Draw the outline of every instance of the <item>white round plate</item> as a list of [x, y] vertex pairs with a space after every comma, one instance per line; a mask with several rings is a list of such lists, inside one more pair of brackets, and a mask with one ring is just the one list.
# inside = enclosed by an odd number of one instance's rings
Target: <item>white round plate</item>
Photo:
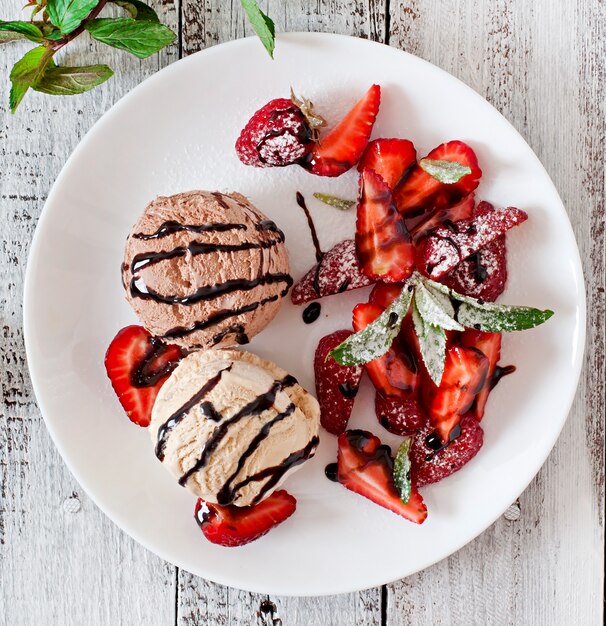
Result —
[[[273, 63], [256, 38], [219, 45], [174, 64], [138, 86], [95, 125], [69, 159], [48, 198], [32, 245], [25, 286], [25, 337], [30, 370], [39, 405], [56, 445], [74, 475], [101, 509], [127, 533], [164, 559], [212, 581], [258, 592], [294, 595], [323, 595], [367, 588], [407, 576], [451, 554], [480, 534], [517, 498], [544, 462], [566, 419], [577, 384], [584, 344], [585, 310], [583, 280], [577, 247], [564, 207], [545, 170], [524, 140], [492, 106], [462, 83], [431, 64], [390, 47], [354, 38], [323, 34], [280, 35]], [[284, 229], [295, 280], [314, 263], [314, 254], [304, 216], [295, 202], [295, 191], [303, 192], [315, 219], [324, 250], [353, 233], [355, 215], [323, 206], [311, 196], [317, 190], [352, 199], [357, 188], [355, 171], [334, 180], [312, 176], [299, 167], [258, 169], [241, 165], [233, 148], [237, 134], [253, 112], [271, 99], [295, 92], [307, 96], [333, 124], [374, 82], [382, 85], [382, 104], [373, 137], [394, 136], [413, 139], [420, 156], [445, 140], [462, 139], [475, 147], [484, 174], [476, 197], [526, 210], [531, 219], [508, 235], [510, 280], [502, 301], [554, 309], [556, 314], [544, 327], [504, 337], [502, 362], [516, 364], [517, 372], [502, 381], [491, 396], [484, 421], [485, 445], [474, 460], [452, 477], [422, 490], [430, 515], [422, 526], [414, 525], [325, 479], [324, 466], [336, 458], [336, 437], [323, 432], [319, 453], [285, 484], [298, 501], [296, 514], [261, 540], [240, 548], [222, 548], [206, 542], [193, 518], [195, 498], [180, 487], [155, 459], [148, 433], [127, 420], [105, 376], [103, 361], [108, 344], [120, 327], [137, 322], [124, 297], [119, 274], [124, 242], [132, 224], [151, 198], [192, 189], [237, 190], [246, 195]], [[321, 318], [309, 327], [302, 322], [301, 309], [285, 302], [276, 320], [250, 344], [249, 349], [282, 365], [313, 391], [313, 354], [319, 338], [336, 329], [350, 327], [352, 305], [367, 298], [367, 288], [323, 300]], [[399, 441], [381, 428], [374, 417], [372, 390], [364, 383], [350, 425], [369, 428], [393, 446]]]

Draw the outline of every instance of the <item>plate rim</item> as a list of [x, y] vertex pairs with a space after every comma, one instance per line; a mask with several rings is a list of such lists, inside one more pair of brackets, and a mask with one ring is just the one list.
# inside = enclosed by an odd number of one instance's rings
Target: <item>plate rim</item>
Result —
[[[52, 421], [47, 418], [38, 375], [31, 330], [34, 324], [35, 312], [30, 303], [31, 291], [40, 244], [45, 225], [50, 220], [54, 197], [87, 142], [94, 136], [103, 132], [105, 127], [118, 112], [123, 103], [135, 95], [147, 89], [167, 73], [192, 62], [202, 54], [209, 56], [219, 53], [226, 48], [246, 47], [253, 42], [258, 45], [257, 37], [251, 36], [217, 44], [176, 61], [149, 76], [122, 96], [106, 111], [102, 114], [82, 137], [62, 167], [50, 190], [39, 217], [28, 253], [23, 286], [23, 328], [26, 357], [30, 379], [37, 404], [51, 438], [63, 461], [75, 479], [98, 508], [123, 532], [152, 553], [179, 568], [190, 572], [189, 568], [167, 554], [162, 547], [152, 546], [130, 526], [119, 522], [96, 497], [89, 481], [83, 479], [74, 468], [54, 428]], [[397, 55], [403, 54], [426, 66], [432, 72], [437, 72], [449, 80], [458, 82], [470, 98], [475, 98], [492, 109], [506, 124], [510, 131], [522, 141], [539, 166], [559, 203], [558, 209], [567, 220], [575, 246], [570, 259], [579, 280], [580, 300], [576, 303], [577, 321], [575, 333], [578, 348], [573, 355], [573, 382], [563, 407], [561, 422], [550, 438], [542, 454], [537, 456], [531, 473], [517, 497], [524, 492], [543, 466], [554, 447], [567, 420], [578, 389], [581, 371], [583, 367], [586, 342], [586, 285], [581, 257], [572, 225], [564, 204], [549, 174], [536, 154], [524, 138], [502, 113], [482, 96], [460, 79], [427, 60], [390, 45], [353, 36], [331, 33], [294, 31], [276, 35], [277, 43], [290, 40], [297, 44], [316, 39], [331, 40], [346, 40], [349, 44], [378, 47]], [[212, 582], [255, 593], [265, 593], [294, 597], [320, 597], [344, 593], [352, 593], [391, 583], [401, 579], [383, 578], [364, 585], [336, 585], [329, 590], [311, 594], [294, 590], [287, 584], [268, 589], [254, 583], [243, 586], [226, 576], [194, 574]], [[439, 557], [429, 557], [403, 578], [419, 572], [449, 557], [476, 539], [493, 525], [508, 507], [510, 503], [471, 538], [459, 542]]]

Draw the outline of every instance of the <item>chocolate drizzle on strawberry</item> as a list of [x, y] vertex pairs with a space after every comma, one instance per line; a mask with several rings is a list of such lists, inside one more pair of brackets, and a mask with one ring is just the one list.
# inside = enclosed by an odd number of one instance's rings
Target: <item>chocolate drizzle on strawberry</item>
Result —
[[345, 382], [340, 384], [339, 383], [338, 388], [343, 397], [347, 399], [352, 400], [357, 396], [358, 390], [358, 386], [352, 385], [352, 383], [348, 381]]
[[[180, 360], [172, 360], [163, 364], [161, 367], [153, 367], [157, 360], [167, 351], [168, 347], [166, 344], [156, 337], [149, 337], [149, 347], [146, 353], [133, 369], [130, 374], [130, 381], [133, 387], [138, 388], [154, 387], [161, 379], [167, 376], [175, 369]], [[187, 354], [185, 350], [181, 348], [181, 356], [183, 357]], [[169, 348], [174, 349], [174, 345]]]
[[461, 435], [461, 428], [459, 423], [452, 428], [447, 443], [442, 443], [439, 435], [435, 432], [432, 433], [426, 438], [425, 443], [432, 452], [426, 455], [425, 460], [429, 462], [441, 451], [446, 448]]
[[503, 377], [511, 374], [516, 371], [516, 366], [512, 365], [505, 366], [501, 366], [497, 365], [493, 373], [489, 383], [491, 390], [496, 386]]

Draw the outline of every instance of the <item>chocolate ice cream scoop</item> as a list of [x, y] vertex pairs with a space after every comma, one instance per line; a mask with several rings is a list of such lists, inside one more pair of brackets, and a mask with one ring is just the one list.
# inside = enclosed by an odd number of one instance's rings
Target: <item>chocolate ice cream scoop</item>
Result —
[[189, 348], [205, 348], [246, 343], [273, 319], [292, 283], [283, 232], [241, 194], [200, 191], [193, 191], [166, 197], [160, 197], [149, 204], [128, 237], [122, 271], [126, 297], [146, 328], [154, 335]]

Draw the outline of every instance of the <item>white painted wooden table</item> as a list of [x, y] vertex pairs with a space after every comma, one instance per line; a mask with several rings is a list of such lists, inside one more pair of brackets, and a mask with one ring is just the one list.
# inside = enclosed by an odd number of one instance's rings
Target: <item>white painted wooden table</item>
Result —
[[[506, 516], [457, 554], [421, 573], [385, 587], [347, 595], [315, 599], [270, 598], [213, 585], [156, 558], [120, 531], [92, 504], [63, 464], [44, 427], [28, 378], [21, 325], [21, 298], [28, 247], [46, 196], [61, 167], [82, 136], [109, 107], [136, 84], [161, 67], [206, 46], [250, 34], [237, 0], [156, 0], [151, 3], [180, 36], [176, 44], [146, 62], [84, 40], [67, 53], [77, 65], [92, 57], [117, 69], [115, 79], [85, 96], [61, 99], [29, 94], [15, 118], [6, 112], [8, 68], [25, 52], [22, 43], [0, 48], [0, 76], [3, 86], [0, 98], [0, 357], [0, 626], [236, 625], [253, 624], [294, 625], [405, 624], [597, 626], [602, 623], [604, 560], [604, 258], [606, 4], [601, 0], [262, 0], [280, 30], [331, 31], [375, 39], [417, 54], [461, 78], [496, 106], [524, 136], [541, 159], [562, 195], [579, 242], [587, 285], [589, 317], [586, 362], [575, 404], [559, 441], [542, 470]], [[23, 0], [1, 0], [0, 19], [17, 19]]]

